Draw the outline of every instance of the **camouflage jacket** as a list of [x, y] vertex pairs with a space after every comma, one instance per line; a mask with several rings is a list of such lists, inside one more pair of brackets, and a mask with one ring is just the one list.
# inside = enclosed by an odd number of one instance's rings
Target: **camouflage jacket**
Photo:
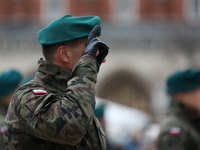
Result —
[[161, 130], [159, 135], [157, 141], [158, 150], [200, 150], [200, 115], [196, 112], [193, 110], [180, 103], [176, 102], [177, 101], [173, 99], [171, 108], [168, 115], [167, 116], [164, 120], [164, 121], [161, 125]]
[[105, 135], [100, 124], [94, 115], [95, 101], [95, 85], [97, 76], [96, 67], [96, 60], [91, 56], [87, 55], [82, 57], [78, 63], [74, 68], [72, 72], [69, 71], [53, 64], [43, 60], [39, 60], [39, 65], [38, 70], [34, 79], [21, 87], [15, 92], [10, 103], [4, 126], [4, 140], [6, 149], [13, 150], [11, 149], [24, 150], [91, 150], [102, 150], [106, 149], [105, 140]]
[[3, 147], [4, 149], [4, 140], [3, 139], [4, 129], [3, 125], [4, 127], [4, 122], [7, 111], [8, 106], [2, 103], [0, 103], [0, 150], [2, 150]]

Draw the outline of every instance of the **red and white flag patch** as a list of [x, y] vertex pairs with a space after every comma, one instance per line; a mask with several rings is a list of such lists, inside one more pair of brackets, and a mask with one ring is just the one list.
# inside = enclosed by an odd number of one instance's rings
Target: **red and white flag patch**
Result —
[[181, 131], [181, 128], [177, 127], [172, 127], [169, 132], [171, 133], [169, 134], [175, 136], [180, 135]]
[[47, 94], [49, 93], [45, 90], [33, 90], [33, 93], [36, 94]]

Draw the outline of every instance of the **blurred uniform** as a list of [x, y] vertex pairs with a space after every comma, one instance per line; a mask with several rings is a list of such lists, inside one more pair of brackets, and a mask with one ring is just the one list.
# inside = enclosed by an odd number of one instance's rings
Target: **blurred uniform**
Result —
[[4, 122], [8, 107], [9, 103], [11, 99], [11, 97], [14, 91], [19, 85], [22, 79], [22, 75], [19, 71], [12, 69], [10, 69], [5, 71], [0, 74], [0, 149], [4, 149], [4, 143], [3, 139], [4, 129]]
[[[161, 125], [161, 129], [157, 142], [158, 150], [200, 150], [200, 127], [199, 102], [200, 94], [200, 71], [195, 69], [187, 69], [189, 70], [180, 71], [176, 72], [169, 77], [167, 81], [167, 88], [168, 92], [172, 95], [172, 99], [170, 108], [168, 113], [166, 117]], [[182, 95], [186, 96], [184, 101], [179, 99], [184, 96]], [[174, 96], [179, 93], [179, 96]], [[196, 103], [192, 104], [193, 100]], [[187, 95], [189, 91], [190, 95]], [[188, 96], [191, 99], [187, 99]]]
[[[96, 107], [95, 106], [95, 111], [94, 112], [96, 117], [98, 118], [99, 122], [101, 125], [104, 131], [106, 131], [106, 126], [105, 113], [106, 105], [104, 104], [102, 104], [100, 105]], [[106, 144], [107, 150], [115, 150], [114, 145], [112, 144], [108, 138], [106, 138]]]
[[[72, 71], [68, 70], [42, 59], [38, 60], [38, 68], [34, 79], [19, 88], [13, 95], [5, 121], [5, 132], [4, 137], [6, 149], [43, 150], [102, 150], [106, 149], [105, 136], [104, 132], [98, 120], [94, 115], [95, 101], [95, 86], [97, 75], [96, 71], [97, 67], [96, 61], [91, 55], [84, 55], [77, 63]], [[95, 17], [83, 17], [77, 18], [67, 15], [57, 20], [53, 23], [60, 25], [64, 24], [62, 29], [58, 29], [55, 33], [60, 30], [66, 31], [68, 26], [72, 26], [73, 30], [68, 29], [70, 36], [74, 29], [78, 34], [82, 36], [80, 32], [81, 28], [91, 30], [99, 22], [99, 18]], [[39, 32], [39, 36], [40, 36], [49, 29], [52, 29], [52, 23], [46, 29]], [[57, 39], [53, 36], [48, 36], [48, 42], [50, 37], [54, 40], [59, 40], [59, 33]], [[84, 37], [90, 33], [83, 31]], [[80, 27], [80, 22], [82, 22], [82, 26]], [[61, 34], [67, 37], [67, 34]], [[48, 34], [52, 34], [52, 32], [48, 32]]]

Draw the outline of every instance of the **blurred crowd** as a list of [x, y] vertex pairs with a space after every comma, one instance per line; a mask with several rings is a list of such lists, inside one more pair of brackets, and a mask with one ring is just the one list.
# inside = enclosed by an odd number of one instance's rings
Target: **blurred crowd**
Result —
[[[107, 141], [107, 146], [108, 150], [157, 150], [156, 145], [157, 136], [158, 136], [160, 129], [160, 125], [157, 123], [153, 123], [151, 119], [143, 114], [142, 112], [137, 112], [137, 117], [133, 115], [136, 111], [132, 108], [111, 102], [97, 97], [97, 105], [95, 109], [95, 114], [99, 120], [103, 128], [106, 133]], [[127, 119], [132, 120], [132, 122], [128, 121], [127, 121], [123, 118], [129, 118]], [[142, 117], [145, 120], [139, 121]], [[112, 114], [116, 116], [117, 117], [112, 117], [111, 113]], [[138, 120], [139, 124], [135, 124]], [[122, 117], [119, 116], [122, 115]]]

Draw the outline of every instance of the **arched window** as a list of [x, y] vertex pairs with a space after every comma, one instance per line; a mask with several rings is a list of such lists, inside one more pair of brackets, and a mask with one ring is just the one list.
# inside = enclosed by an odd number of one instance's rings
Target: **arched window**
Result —
[[107, 77], [104, 83], [102, 83], [100, 87], [97, 91], [97, 96], [125, 105], [131, 107], [142, 110], [143, 111], [151, 114], [150, 106], [150, 102], [147, 90], [145, 89], [147, 88], [144, 82], [136, 76], [131, 74], [127, 72], [122, 71], [122, 72], [115, 73], [109, 77]]

